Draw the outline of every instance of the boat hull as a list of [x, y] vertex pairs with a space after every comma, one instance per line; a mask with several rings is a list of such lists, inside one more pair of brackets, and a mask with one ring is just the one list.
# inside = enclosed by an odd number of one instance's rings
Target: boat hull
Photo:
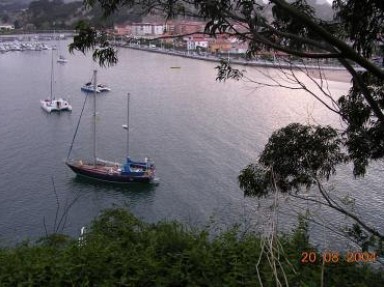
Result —
[[98, 84], [95, 90], [94, 85], [90, 84], [86, 84], [81, 87], [81, 89], [83, 92], [92, 93], [96, 92], [97, 93], [102, 93], [111, 91], [111, 89], [107, 86], [102, 84]]
[[61, 54], [57, 60], [58, 63], [66, 63], [69, 61], [63, 56]]
[[107, 92], [112, 91], [110, 90], [112, 89], [107, 86], [103, 84], [98, 84], [97, 87], [98, 88], [100, 92]]
[[97, 88], [95, 89], [93, 85], [85, 85], [81, 87], [81, 89], [83, 92], [90, 93], [95, 93], [93, 92], [99, 93], [101, 92], [99, 88]]
[[42, 109], [49, 113], [51, 112], [68, 111], [72, 111], [72, 107], [66, 100], [59, 98], [61, 99], [49, 100], [50, 99], [40, 101]]
[[106, 182], [126, 184], [135, 182], [148, 183], [152, 182], [154, 179], [154, 175], [152, 171], [150, 174], [136, 176], [132, 175], [121, 174], [118, 170], [118, 166], [110, 166], [101, 164], [96, 166], [89, 164], [85, 164], [77, 162], [73, 163], [69, 162], [66, 162], [67, 166], [74, 172], [78, 175], [97, 180]]

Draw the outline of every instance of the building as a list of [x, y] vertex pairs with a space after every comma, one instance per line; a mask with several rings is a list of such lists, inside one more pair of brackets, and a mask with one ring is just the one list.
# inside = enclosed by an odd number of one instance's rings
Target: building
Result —
[[152, 34], [155, 35], [163, 35], [164, 33], [167, 29], [166, 30], [166, 25], [159, 23], [153, 23], [152, 26]]
[[10, 30], [14, 30], [15, 29], [14, 25], [7, 24], [4, 24], [0, 25], [0, 31]]
[[232, 48], [232, 44], [230, 40], [225, 37], [218, 37], [216, 38], [211, 38], [209, 44], [208, 48], [211, 53], [225, 53], [230, 52]]
[[187, 36], [182, 39], [185, 41], [186, 41], [187, 49], [188, 50], [195, 50], [199, 48], [199, 47], [201, 48], [208, 49], [209, 42], [209, 38], [203, 34], [194, 34], [196, 35]]
[[134, 36], [158, 36], [163, 35], [167, 28], [166, 24], [160, 23], [134, 23], [130, 25], [131, 30], [131, 34]]
[[244, 54], [247, 52], [248, 48], [248, 43], [243, 41], [241, 41], [237, 38], [235, 37], [231, 37], [228, 39], [231, 44], [231, 48], [229, 52], [232, 54]]
[[132, 34], [132, 30], [130, 25], [115, 25], [114, 28], [114, 33], [119, 36], [123, 36], [130, 35]]
[[186, 35], [196, 33], [200, 33], [204, 32], [205, 27], [205, 23], [204, 22], [192, 21], [183, 21], [179, 22], [176, 22], [172, 25], [174, 25], [174, 34], [177, 35]]

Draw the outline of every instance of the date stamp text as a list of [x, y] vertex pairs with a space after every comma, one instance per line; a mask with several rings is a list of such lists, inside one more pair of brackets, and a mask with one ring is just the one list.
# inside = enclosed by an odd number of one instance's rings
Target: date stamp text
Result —
[[342, 261], [349, 263], [365, 263], [374, 262], [377, 260], [377, 256], [375, 252], [367, 252], [353, 251], [349, 251], [343, 254], [337, 251], [326, 251], [318, 253], [318, 252], [307, 250], [309, 251], [302, 251], [300, 261], [303, 264], [314, 264], [321, 263], [332, 264], [336, 264]]

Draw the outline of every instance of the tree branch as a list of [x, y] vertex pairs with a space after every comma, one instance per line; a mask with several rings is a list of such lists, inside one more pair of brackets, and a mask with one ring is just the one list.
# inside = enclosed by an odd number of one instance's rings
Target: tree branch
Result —
[[362, 92], [365, 98], [382, 124], [381, 126], [384, 127], [384, 115], [377, 102], [377, 101], [374, 100], [366, 86], [361, 77], [349, 63], [344, 59], [339, 59], [339, 60], [343, 65], [350, 73], [352, 75], [353, 79], [357, 85], [358, 85]]
[[328, 204], [328, 206], [336, 210], [350, 218], [354, 220], [355, 221], [367, 231], [383, 240], [384, 240], [384, 235], [377, 231], [377, 230], [370, 227], [359, 218], [355, 215], [337, 205], [333, 204], [326, 192], [323, 188], [319, 180], [316, 177], [317, 186], [321, 194]]
[[306, 15], [302, 13], [283, 0], [269, 0], [273, 3], [283, 9], [297, 19], [308, 26], [311, 29], [328, 42], [339, 50], [343, 54], [345, 58], [349, 58], [361, 66], [368, 70], [377, 77], [384, 80], [384, 71], [382, 70], [360, 55], [352, 48], [345, 43], [341, 40], [335, 37], [330, 33], [323, 28]]

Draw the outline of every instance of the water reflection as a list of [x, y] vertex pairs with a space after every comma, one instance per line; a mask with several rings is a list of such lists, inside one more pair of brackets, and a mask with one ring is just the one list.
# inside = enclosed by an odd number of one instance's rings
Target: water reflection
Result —
[[72, 221], [72, 226], [66, 230], [70, 234], [78, 234], [79, 230], [79, 226], [86, 226], [90, 224], [89, 217], [96, 218], [100, 213], [103, 210], [115, 207], [122, 207], [127, 209], [139, 218], [143, 218], [149, 221], [156, 221], [155, 205], [156, 191], [157, 186], [139, 183], [125, 184], [113, 184], [106, 182], [98, 181], [84, 177], [71, 175], [71, 179], [67, 178], [67, 190], [70, 190], [71, 194], [65, 196], [77, 201], [71, 210], [70, 214]]
[[110, 194], [118, 192], [122, 194], [135, 202], [141, 200], [149, 201], [153, 198], [156, 185], [152, 184], [138, 183], [123, 184], [100, 181], [95, 180], [80, 176], [75, 176], [71, 181], [72, 186], [76, 190], [81, 190], [88, 191], [93, 188], [93, 192]]

